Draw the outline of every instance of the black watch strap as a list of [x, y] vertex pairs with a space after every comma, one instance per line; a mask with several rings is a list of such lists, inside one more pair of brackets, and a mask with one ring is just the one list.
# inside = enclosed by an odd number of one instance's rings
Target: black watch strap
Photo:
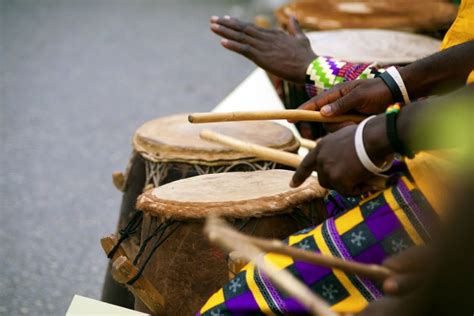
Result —
[[382, 73], [381, 73], [376, 76], [377, 78], [381, 78], [385, 84], [386, 84], [390, 91], [394, 102], [404, 102], [403, 94], [402, 93], [397, 83], [396, 82], [388, 72], [384, 72]]

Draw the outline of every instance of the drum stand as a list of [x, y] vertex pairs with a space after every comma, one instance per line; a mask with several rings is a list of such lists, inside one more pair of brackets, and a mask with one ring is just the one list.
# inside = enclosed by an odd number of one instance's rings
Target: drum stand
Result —
[[126, 286], [129, 291], [137, 298], [140, 299], [153, 314], [159, 315], [163, 314], [165, 302], [163, 297], [147, 278], [141, 275], [138, 279], [134, 280], [139, 271], [132, 263], [127, 256], [125, 251], [121, 245], [116, 246], [118, 242], [117, 238], [113, 235], [101, 239], [101, 244], [103, 249], [107, 255], [114, 251], [114, 253], [111, 259], [112, 265], [111, 273], [114, 279], [119, 283]]

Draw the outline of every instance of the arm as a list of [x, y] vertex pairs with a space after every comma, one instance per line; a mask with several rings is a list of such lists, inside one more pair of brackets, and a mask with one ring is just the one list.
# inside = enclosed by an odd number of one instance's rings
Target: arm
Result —
[[422, 59], [402, 68], [399, 70], [411, 97], [414, 99], [443, 92], [451, 91], [465, 85], [467, 79], [471, 71], [474, 70], [474, 39], [467, 42], [447, 49]]
[[279, 30], [271, 30], [262, 28], [250, 23], [246, 23], [228, 16], [220, 17], [215, 16], [211, 18], [211, 30], [218, 35], [222, 37], [221, 44], [223, 47], [244, 56], [265, 70], [283, 79], [294, 82], [304, 84], [305, 82], [305, 73], [308, 66], [317, 56], [312, 50], [309, 40], [300, 28], [296, 20], [292, 18], [288, 26], [289, 34]]
[[[317, 147], [306, 156], [294, 175], [291, 186], [299, 186], [313, 171], [317, 171], [320, 184], [329, 189], [334, 189], [344, 195], [356, 195], [368, 191], [367, 180], [373, 175], [363, 167], [356, 153], [354, 141], [356, 126], [348, 126], [328, 135], [320, 140]], [[471, 84], [454, 93], [441, 97], [428, 99], [412, 103], [402, 108], [397, 121], [397, 131], [400, 141], [413, 151], [432, 149], [440, 144], [431, 141], [440, 137], [433, 132], [439, 130], [439, 124], [430, 124], [432, 117], [439, 117], [439, 113], [445, 113], [447, 106], [457, 102], [458, 98], [468, 97], [472, 104], [474, 93], [474, 84]], [[368, 122], [363, 132], [364, 147], [371, 160], [376, 164], [381, 165], [393, 151], [386, 133], [386, 114], [380, 114]], [[459, 134], [451, 139], [461, 138]], [[452, 142], [448, 145], [455, 146]]]
[[[412, 100], [437, 93], [448, 92], [464, 85], [470, 73], [474, 68], [474, 40], [473, 40], [437, 53], [398, 69]], [[321, 110], [322, 114], [329, 117], [340, 115], [352, 110], [365, 114], [375, 114], [383, 112], [388, 105], [394, 102], [389, 90], [380, 78], [374, 78], [369, 80], [357, 81], [343, 81], [330, 89], [313, 98], [301, 106], [300, 109], [313, 110]]]

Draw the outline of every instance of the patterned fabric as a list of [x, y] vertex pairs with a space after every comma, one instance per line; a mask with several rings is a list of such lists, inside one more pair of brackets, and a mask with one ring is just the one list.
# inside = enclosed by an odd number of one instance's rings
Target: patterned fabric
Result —
[[308, 66], [306, 77], [306, 89], [309, 97], [313, 97], [318, 94], [333, 87], [335, 85], [347, 81], [352, 80], [373, 78], [383, 70], [377, 69], [375, 64], [356, 64], [338, 60], [329, 57], [319, 56]]
[[[303, 230], [289, 237], [285, 242], [289, 245], [303, 249], [360, 262], [380, 264], [386, 257], [399, 252], [411, 246], [425, 243], [430, 237], [429, 233], [438, 219], [420, 192], [407, 177], [401, 177], [395, 185], [390, 188], [371, 196], [360, 202], [357, 199], [350, 201], [354, 207], [327, 220], [321, 225]], [[271, 284], [266, 276], [250, 263], [231, 281], [211, 297], [198, 314], [203, 316], [220, 315], [253, 315], [272, 314], [277, 315], [306, 313], [305, 309], [297, 300], [282, 293]], [[322, 297], [338, 312], [357, 312], [364, 308], [369, 302], [381, 296], [381, 290], [370, 280], [338, 271], [294, 260], [285, 256], [268, 253], [263, 258], [288, 271]]]

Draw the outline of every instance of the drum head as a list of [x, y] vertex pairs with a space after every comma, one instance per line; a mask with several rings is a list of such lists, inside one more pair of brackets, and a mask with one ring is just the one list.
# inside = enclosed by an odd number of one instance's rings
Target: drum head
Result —
[[145, 192], [138, 199], [137, 208], [163, 218], [179, 220], [192, 219], [202, 219], [211, 215], [232, 218], [243, 218], [267, 216], [291, 211], [291, 208], [325, 195], [326, 190], [320, 186], [316, 178], [312, 177], [308, 178], [306, 182], [297, 188], [290, 188], [289, 184], [294, 172], [279, 169], [250, 172], [238, 172], [203, 175], [176, 181]]
[[192, 124], [188, 122], [187, 114], [178, 114], [147, 122], [136, 131], [133, 140], [133, 147], [146, 158], [155, 161], [214, 162], [232, 160], [240, 160], [253, 158], [251, 155], [234, 151], [224, 146], [208, 142], [200, 139], [199, 135], [202, 130], [207, 129], [249, 142], [264, 146], [287, 151], [296, 152], [299, 147], [299, 143], [289, 129], [277, 123], [265, 121], [232, 122], [218, 123]]
[[405, 64], [410, 63], [439, 51], [441, 43], [440, 41], [427, 36], [419, 35], [405, 32], [385, 30], [358, 29], [360, 30], [343, 30], [312, 32], [306, 34], [310, 40], [313, 50], [320, 56], [328, 56], [355, 63], [371, 63], [376, 62], [382, 65]]
[[[448, 2], [432, 0], [418, 1], [398, 0], [386, 1], [346, 1], [301, 0], [294, 1], [279, 8], [275, 13], [279, 23], [286, 28], [290, 16], [295, 16], [303, 28], [313, 30], [325, 30], [349, 28], [367, 28], [400, 29], [431, 31], [447, 29], [454, 20], [457, 12], [457, 6]], [[372, 43], [376, 47], [379, 43]]]

